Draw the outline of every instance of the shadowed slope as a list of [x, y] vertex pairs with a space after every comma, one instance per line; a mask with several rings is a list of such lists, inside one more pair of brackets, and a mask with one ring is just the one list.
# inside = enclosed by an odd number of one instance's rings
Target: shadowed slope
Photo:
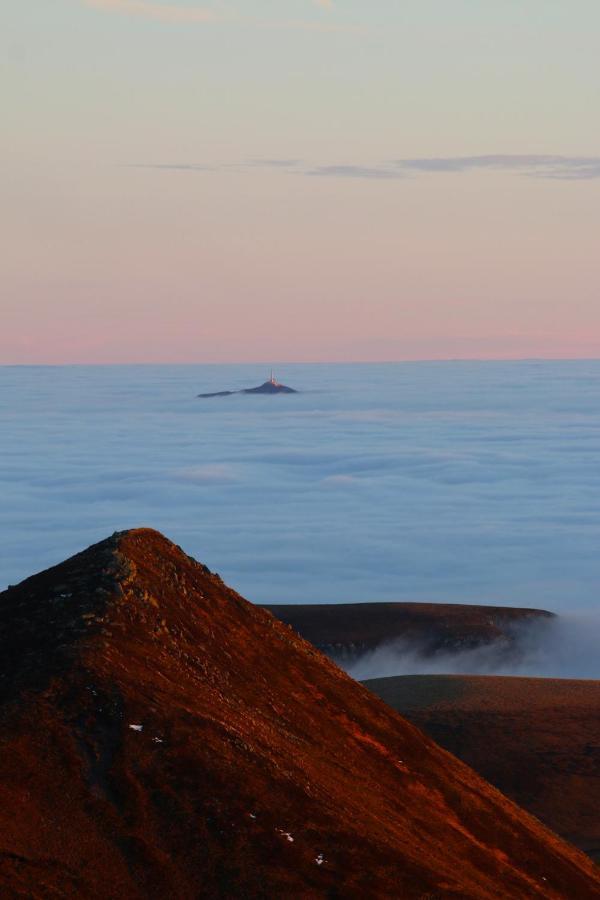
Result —
[[239, 897], [570, 898], [600, 898], [600, 879], [592, 864], [455, 760], [262, 609], [252, 606], [155, 531], [137, 530], [117, 535], [0, 595], [3, 702], [0, 715], [0, 882], [3, 897]]
[[469, 605], [398, 602], [379, 603], [278, 605], [270, 605], [265, 607], [322, 651], [335, 658], [346, 661], [360, 657], [363, 653], [396, 641], [405, 641], [407, 645], [427, 655], [448, 651], [459, 651], [498, 641], [506, 642], [508, 650], [513, 642], [516, 627], [524, 624], [552, 619], [555, 615], [544, 610], [522, 608]]
[[376, 679], [365, 683], [371, 690], [428, 733], [443, 746], [466, 762], [506, 794], [600, 862], [600, 681], [487, 676], [411, 676]]

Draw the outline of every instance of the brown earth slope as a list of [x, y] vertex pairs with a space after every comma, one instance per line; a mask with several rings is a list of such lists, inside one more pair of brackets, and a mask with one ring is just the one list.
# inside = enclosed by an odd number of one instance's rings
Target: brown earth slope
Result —
[[512, 645], [517, 627], [527, 623], [543, 622], [554, 618], [554, 614], [544, 610], [508, 607], [497, 607], [476, 605], [391, 602], [385, 603], [274, 605], [264, 607], [322, 651], [336, 659], [346, 660], [358, 657], [365, 652], [399, 640], [405, 641], [425, 654], [432, 654], [442, 651], [459, 651], [499, 641]]
[[380, 697], [428, 733], [440, 744], [466, 762], [503, 792], [600, 862], [600, 681], [594, 681], [488, 676], [410, 676], [377, 679], [365, 683]]
[[587, 858], [552, 834], [264, 611], [249, 604], [157, 532], [138, 530], [117, 535], [1, 594], [0, 821], [0, 897], [5, 898], [197, 898], [201, 897], [330, 898], [600, 898], [600, 875]]

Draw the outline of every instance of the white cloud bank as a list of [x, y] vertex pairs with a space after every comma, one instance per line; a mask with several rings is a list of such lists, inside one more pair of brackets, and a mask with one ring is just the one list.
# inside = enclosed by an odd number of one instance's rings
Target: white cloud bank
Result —
[[120, 529], [142, 525], [155, 526], [255, 602], [303, 602], [418, 600], [536, 606], [562, 612], [598, 608], [600, 595], [600, 362], [449, 363], [342, 366], [287, 366], [277, 376], [303, 392], [289, 397], [238, 396], [201, 401], [198, 392], [248, 386], [265, 379], [262, 366], [0, 368], [0, 587], [17, 581]]

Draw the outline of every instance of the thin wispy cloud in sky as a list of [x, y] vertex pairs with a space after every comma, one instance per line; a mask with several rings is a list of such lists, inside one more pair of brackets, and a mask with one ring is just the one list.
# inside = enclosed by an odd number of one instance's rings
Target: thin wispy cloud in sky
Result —
[[600, 157], [593, 156], [527, 155], [512, 155], [490, 154], [491, 155], [448, 157], [429, 157], [402, 159], [373, 166], [365, 166], [353, 164], [339, 165], [324, 165], [304, 170], [305, 174], [318, 176], [385, 179], [409, 176], [419, 173], [468, 173], [486, 171], [505, 171], [529, 177], [568, 180], [578, 180], [600, 178]]
[[574, 181], [600, 178], [600, 157], [587, 156], [531, 155], [509, 155], [492, 154], [479, 156], [447, 157], [424, 157], [404, 159], [372, 165], [354, 163], [310, 165], [300, 160], [288, 159], [261, 159], [247, 161], [232, 165], [184, 163], [137, 164], [135, 167], [198, 171], [217, 171], [262, 168], [289, 172], [312, 177], [358, 179], [389, 180], [414, 177], [420, 174], [464, 174], [480, 172], [506, 172], [526, 177]]
[[511, 155], [491, 154], [478, 156], [418, 158], [397, 160], [397, 164], [401, 169], [423, 172], [444, 172], [448, 173], [487, 170], [506, 170], [536, 177], [571, 179], [600, 178], [600, 156], [525, 155]]
[[374, 167], [358, 165], [325, 165], [305, 170], [304, 174], [316, 177], [366, 178], [374, 179], [378, 180], [383, 179], [396, 179], [402, 177], [402, 173], [395, 169], [384, 167]]

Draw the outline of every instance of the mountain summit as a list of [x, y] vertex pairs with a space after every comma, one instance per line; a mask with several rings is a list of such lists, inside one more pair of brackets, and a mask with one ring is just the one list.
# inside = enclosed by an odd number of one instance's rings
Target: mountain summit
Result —
[[278, 394], [294, 394], [299, 392], [296, 390], [280, 383], [274, 378], [273, 371], [271, 371], [270, 378], [259, 386], [235, 391], [224, 391], [209, 393], [203, 393], [198, 395], [199, 398], [209, 398], [225, 396], [231, 396], [235, 394], [265, 394], [269, 395]]
[[234, 593], [215, 575], [157, 532], [142, 529], [120, 533], [1, 594], [2, 626], [0, 633], [0, 884], [2, 897], [153, 898], [245, 897], [360, 898], [600, 898], [600, 875], [592, 863], [439, 747], [270, 614]]

